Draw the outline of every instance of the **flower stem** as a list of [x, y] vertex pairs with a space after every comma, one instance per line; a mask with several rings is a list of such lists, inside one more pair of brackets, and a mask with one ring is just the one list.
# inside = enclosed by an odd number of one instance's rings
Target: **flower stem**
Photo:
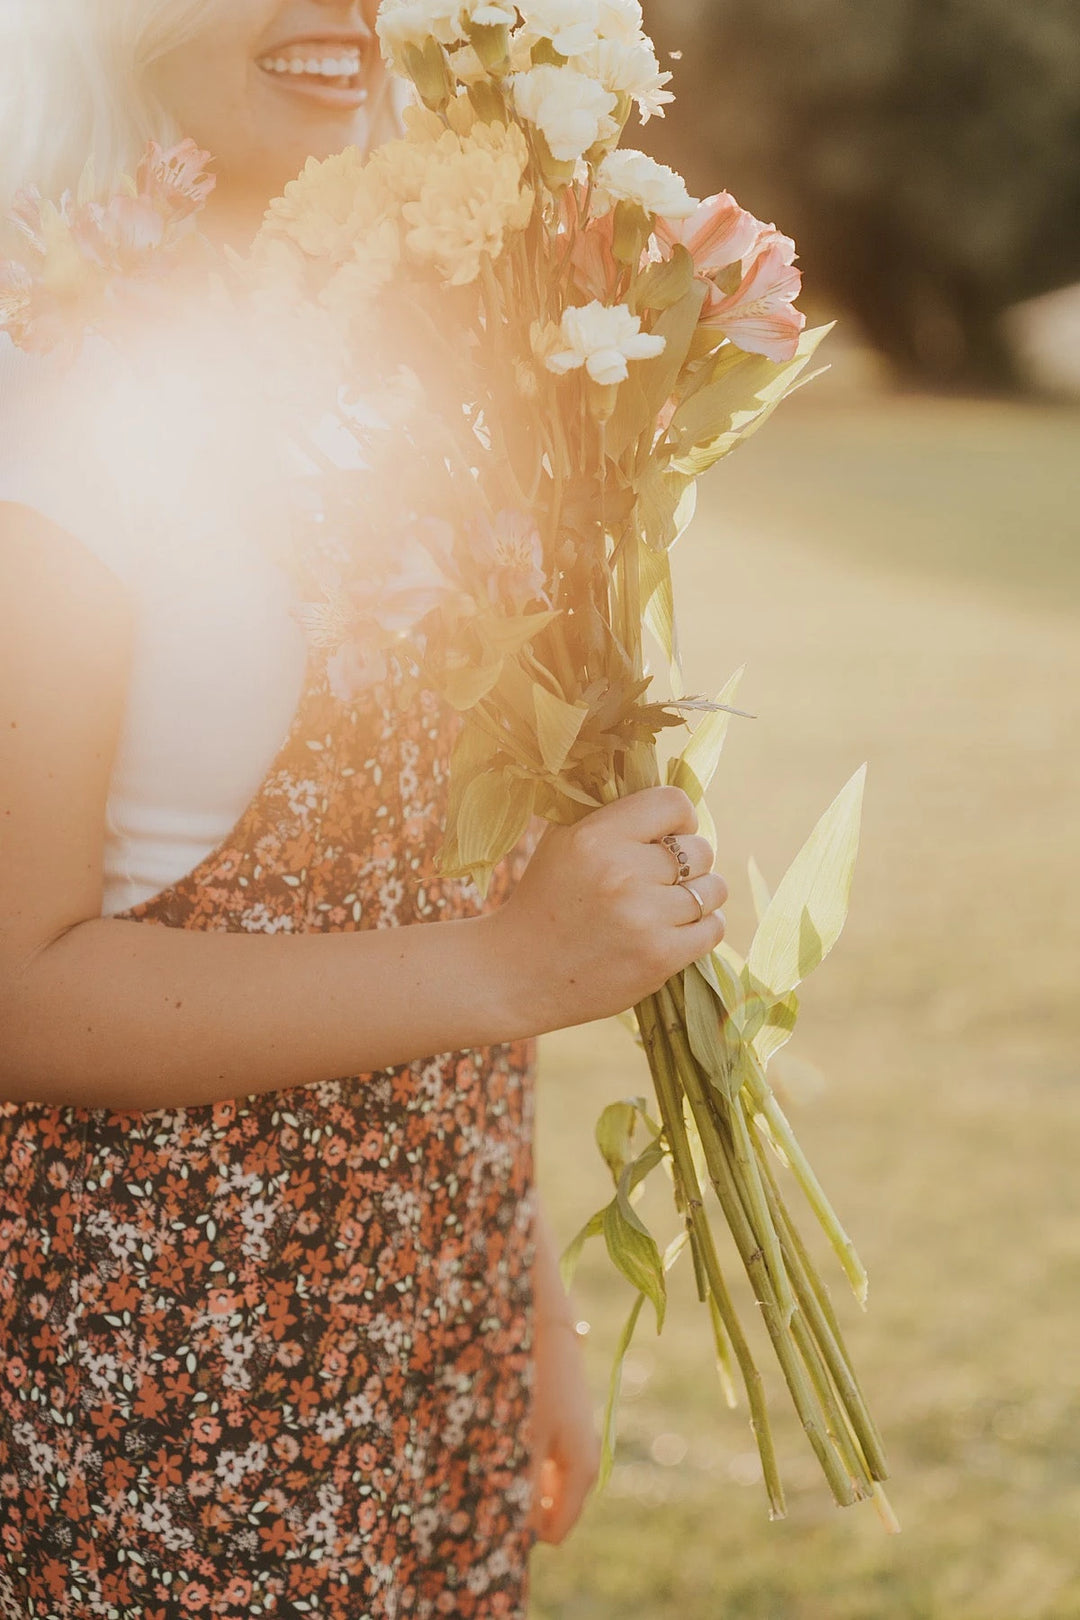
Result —
[[652, 996], [637, 1006], [636, 1013], [654, 1082], [667, 1141], [671, 1149], [678, 1185], [682, 1196], [687, 1227], [706, 1276], [710, 1298], [730, 1342], [746, 1389], [751, 1425], [756, 1437], [772, 1518], [785, 1517], [786, 1506], [776, 1458], [761, 1376], [754, 1362], [725, 1283], [707, 1217], [682, 1114], [682, 1094], [674, 1057], [667, 1039], [658, 998]]

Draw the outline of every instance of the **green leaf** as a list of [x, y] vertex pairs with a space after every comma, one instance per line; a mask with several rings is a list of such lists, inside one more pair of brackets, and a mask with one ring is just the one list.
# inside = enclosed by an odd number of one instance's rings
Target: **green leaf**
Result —
[[512, 850], [524, 833], [532, 816], [535, 799], [535, 784], [523, 778], [498, 771], [485, 771], [473, 778], [464, 792], [456, 825], [457, 843], [457, 865], [447, 875], [470, 875], [484, 893], [494, 866]]
[[647, 628], [655, 637], [668, 659], [671, 685], [677, 695], [681, 690], [682, 682], [674, 610], [674, 596], [670, 560], [667, 551], [659, 551], [639, 543], [639, 573], [642, 599], [645, 604], [643, 617]]
[[658, 1333], [662, 1327], [666, 1302], [666, 1289], [662, 1263], [657, 1244], [630, 1204], [627, 1193], [621, 1184], [615, 1197], [603, 1212], [603, 1232], [609, 1255], [614, 1265], [631, 1284], [650, 1299], [656, 1311]]
[[441, 691], [447, 702], [458, 711], [464, 712], [476, 706], [496, 685], [502, 671], [502, 660], [478, 666], [469, 663], [445, 671], [442, 681]]
[[752, 898], [757, 922], [760, 922], [771, 901], [771, 894], [754, 856], [750, 855], [748, 859], [748, 875]]
[[558, 611], [547, 611], [538, 613], [510, 616], [493, 612], [485, 614], [475, 622], [475, 628], [483, 645], [492, 658], [500, 659], [516, 654], [559, 616]]
[[752, 1038], [753, 1050], [764, 1069], [770, 1058], [786, 1044], [791, 1037], [797, 1020], [799, 1004], [796, 992], [791, 990], [788, 995], [769, 1004], [760, 1027]]
[[632, 1101], [619, 1101], [604, 1108], [597, 1122], [595, 1133], [597, 1145], [617, 1185], [624, 1168], [634, 1158], [633, 1141], [639, 1118], [638, 1109]]
[[695, 279], [686, 293], [669, 308], [661, 312], [651, 328], [653, 335], [664, 336], [665, 351], [651, 359], [640, 363], [639, 374], [650, 418], [655, 418], [674, 392], [678, 379], [686, 360], [691, 340], [696, 329], [707, 289], [703, 281]]
[[450, 788], [445, 819], [445, 835], [439, 858], [440, 871], [449, 872], [459, 864], [457, 831], [461, 802], [471, 781], [492, 763], [499, 750], [499, 745], [488, 732], [466, 717], [452, 751], [450, 766]]
[[668, 1155], [668, 1150], [660, 1139], [659, 1127], [647, 1121], [651, 1129], [655, 1129], [656, 1135], [624, 1169], [620, 1178], [620, 1184], [629, 1199], [638, 1186]]
[[546, 769], [554, 776], [560, 773], [588, 714], [588, 705], [583, 703], [571, 704], [551, 693], [539, 683], [533, 687], [533, 700], [540, 751]]
[[821, 818], [780, 883], [755, 934], [746, 963], [753, 979], [776, 997], [783, 997], [820, 963], [839, 937], [847, 914], [851, 885], [857, 853], [866, 765], [861, 766]]
[[[625, 1175], [624, 1190], [628, 1195], [665, 1154], [659, 1145], [661, 1126], [649, 1113], [644, 1097], [632, 1097], [611, 1104], [604, 1108], [597, 1122], [595, 1133], [597, 1145], [611, 1173], [617, 1190]], [[640, 1126], [651, 1138], [642, 1152], [635, 1154], [634, 1139]]]
[[598, 1489], [603, 1490], [609, 1481], [613, 1465], [616, 1436], [616, 1416], [623, 1364], [631, 1343], [645, 1298], [644, 1293], [639, 1292], [616, 1345], [602, 1427], [601, 1458], [597, 1482]]
[[603, 1234], [603, 1210], [595, 1213], [578, 1232], [559, 1258], [559, 1270], [564, 1289], [570, 1290], [585, 1244], [591, 1239]]
[[736, 1097], [741, 1084], [736, 1065], [737, 1051], [733, 1052], [727, 1033], [728, 1015], [714, 987], [695, 963], [684, 971], [686, 1029], [690, 1046], [695, 1058], [718, 1089], [732, 1101]]
[[[706, 714], [693, 733], [681, 754], [668, 763], [668, 783], [683, 789], [699, 808], [715, 774], [726, 738], [731, 716], [724, 708]], [[717, 695], [717, 704], [732, 705], [746, 666], [740, 666]]]
[[649, 548], [665, 551], [674, 543], [679, 533], [677, 514], [684, 500], [688, 487], [693, 487], [693, 481], [684, 476], [667, 470], [661, 461], [650, 458], [636, 484], [641, 527]]
[[734, 359], [725, 347], [717, 361], [713, 381], [696, 390], [677, 410], [669, 431], [675, 443], [674, 470], [696, 477], [757, 430], [795, 386], [824, 336], [832, 329], [832, 324], [802, 332], [796, 355], [787, 362], [774, 362], [761, 355], [741, 354]]
[[631, 290], [629, 305], [635, 313], [643, 309], [666, 310], [683, 298], [691, 290], [694, 278], [694, 265], [691, 253], [681, 244], [677, 244], [670, 259], [651, 263], [636, 279]]

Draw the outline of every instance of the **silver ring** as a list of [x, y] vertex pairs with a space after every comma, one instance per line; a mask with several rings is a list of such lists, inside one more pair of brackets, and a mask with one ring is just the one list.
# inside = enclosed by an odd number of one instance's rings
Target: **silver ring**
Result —
[[683, 887], [695, 900], [699, 909], [699, 915], [696, 922], [703, 920], [706, 914], [706, 907], [697, 889], [689, 881], [681, 880], [679, 886]]
[[676, 885], [691, 875], [691, 871], [686, 854], [674, 834], [662, 835], [659, 841], [669, 852], [675, 861], [677, 870], [675, 876], [672, 880], [672, 884]]

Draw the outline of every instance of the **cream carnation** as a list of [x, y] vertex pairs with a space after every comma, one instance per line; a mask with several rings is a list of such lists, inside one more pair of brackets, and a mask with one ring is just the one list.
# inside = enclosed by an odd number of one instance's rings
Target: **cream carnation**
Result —
[[613, 94], [627, 96], [637, 104], [641, 122], [645, 124], [651, 116], [664, 116], [664, 105], [674, 100], [673, 94], [665, 88], [673, 74], [661, 70], [654, 50], [648, 39], [643, 36], [632, 43], [611, 39], [600, 39], [590, 51], [572, 64], [596, 79]]
[[382, 0], [376, 25], [384, 56], [401, 69], [406, 48], [411, 47], [420, 50], [431, 38], [446, 47], [466, 39], [471, 27], [513, 26], [518, 18], [515, 7], [500, 0]]
[[625, 380], [628, 374], [628, 361], [653, 357], [661, 353], [666, 345], [663, 337], [640, 332], [640, 319], [625, 305], [609, 307], [595, 300], [586, 306], [566, 309], [555, 342], [563, 344], [561, 348], [542, 343], [543, 361], [548, 370], [560, 375], [584, 367], [592, 379], [602, 385], [612, 385]]
[[529, 0], [525, 16], [525, 35], [531, 39], [545, 39], [551, 42], [557, 52], [566, 57], [578, 56], [588, 51], [597, 43], [599, 33], [599, 0]]
[[554, 159], [561, 162], [576, 161], [605, 134], [610, 133], [610, 115], [616, 104], [616, 97], [586, 75], [571, 68], [544, 64], [512, 76], [510, 81], [516, 112], [542, 132]]
[[599, 165], [596, 176], [596, 213], [604, 214], [619, 201], [635, 203], [647, 213], [671, 219], [685, 218], [694, 213], [697, 203], [688, 193], [684, 182], [678, 174], [639, 151], [624, 149], [609, 153]]
[[616, 40], [627, 45], [634, 45], [643, 38], [643, 13], [639, 0], [598, 0], [598, 32], [602, 38]]

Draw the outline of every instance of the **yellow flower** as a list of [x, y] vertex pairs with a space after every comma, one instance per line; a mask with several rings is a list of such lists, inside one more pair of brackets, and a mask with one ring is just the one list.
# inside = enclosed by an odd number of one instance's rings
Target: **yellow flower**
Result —
[[394, 220], [384, 220], [355, 242], [353, 256], [334, 273], [320, 295], [320, 303], [347, 328], [354, 331], [373, 314], [372, 307], [379, 294], [388, 286], [399, 264], [401, 252], [399, 230]]
[[300, 176], [285, 187], [284, 195], [271, 201], [263, 228], [268, 234], [284, 234], [309, 255], [341, 263], [348, 258], [358, 237], [379, 223], [387, 211], [387, 198], [379, 183], [378, 173], [357, 148], [351, 147], [324, 160], [309, 158]]
[[502, 253], [506, 233], [523, 230], [531, 217], [534, 199], [530, 188], [521, 184], [529, 155], [519, 127], [477, 122], [467, 136], [444, 131], [437, 143], [416, 150], [425, 152], [427, 167], [414, 200], [406, 201], [401, 210], [407, 227], [406, 246], [415, 259], [433, 266], [450, 285], [462, 285], [477, 279], [483, 253], [495, 260]]

